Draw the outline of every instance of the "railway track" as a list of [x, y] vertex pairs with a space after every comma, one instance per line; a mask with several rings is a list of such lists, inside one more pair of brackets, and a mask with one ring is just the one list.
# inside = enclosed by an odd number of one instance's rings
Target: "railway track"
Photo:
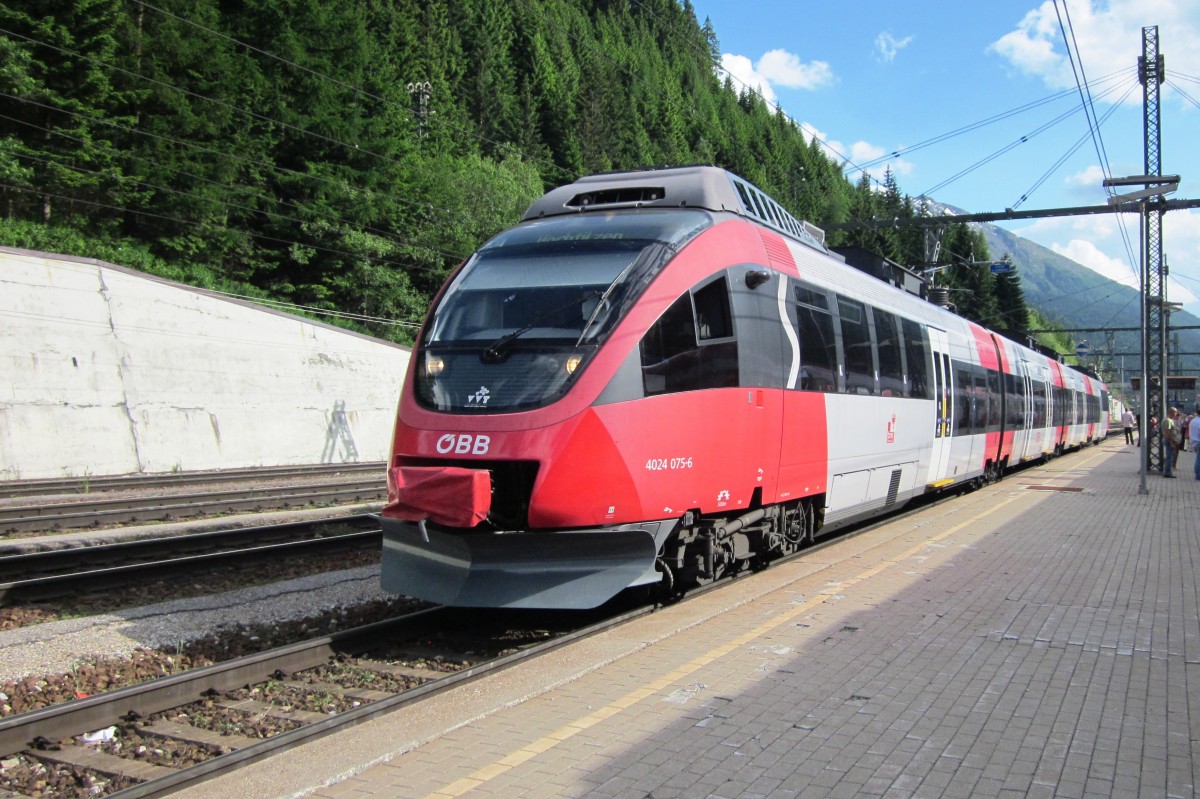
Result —
[[298, 479], [326, 475], [374, 474], [383, 477], [385, 462], [375, 462], [259, 467], [204, 471], [171, 473], [9, 481], [0, 481], [0, 497], [43, 496], [86, 494], [134, 489], [146, 489], [252, 481]]
[[[510, 612], [482, 614], [476, 610], [436, 608], [23, 714], [0, 719], [0, 755], [15, 775], [18, 769], [69, 772], [82, 786], [81, 794], [128, 798], [159, 796], [282, 751], [488, 674], [652, 610], [645, 607], [616, 615]], [[281, 728], [265, 734], [255, 723], [272, 718]], [[239, 718], [245, 730], [222, 735], [207, 727], [238, 728]], [[164, 764], [179, 760], [196, 763], [181, 769]], [[448, 630], [470, 630], [467, 636], [444, 633]]]
[[76, 495], [64, 500], [0, 506], [0, 533], [15, 534], [137, 523], [158, 522], [222, 514], [383, 500], [386, 491], [383, 474], [379, 473], [324, 480], [310, 480], [294, 485], [272, 485], [252, 484], [224, 490], [165, 494], [140, 494], [126, 496], [97, 498]]
[[128, 584], [130, 580], [149, 575], [156, 579], [189, 573], [224, 562], [253, 562], [284, 557], [301, 552], [326, 555], [334, 552], [380, 546], [381, 534], [377, 519], [368, 515], [355, 515], [309, 522], [242, 528], [88, 546], [78, 546], [0, 556], [0, 605], [21, 601], [37, 601]]

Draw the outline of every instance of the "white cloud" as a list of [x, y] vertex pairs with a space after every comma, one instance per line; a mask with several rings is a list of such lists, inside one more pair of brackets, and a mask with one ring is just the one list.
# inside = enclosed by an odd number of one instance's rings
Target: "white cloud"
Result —
[[735, 89], [740, 93], [748, 88], [759, 94], [768, 104], [777, 105], [777, 95], [773, 86], [779, 86], [791, 89], [815, 90], [833, 84], [836, 79], [829, 63], [821, 61], [803, 62], [799, 57], [782, 49], [775, 49], [765, 53], [756, 63], [746, 56], [726, 53], [722, 55], [720, 70], [732, 76]]
[[1163, 238], [1170, 275], [1168, 290], [1168, 300], [1185, 303], [1188, 311], [1200, 315], [1200, 210], [1170, 211], [1163, 216]]
[[[829, 157], [843, 165], [847, 159], [855, 164], [862, 164], [880, 159], [890, 151], [877, 145], [861, 140], [849, 145], [837, 140], [830, 139], [828, 134], [805, 122], [800, 124], [801, 131], [808, 140], [817, 140], [822, 144]], [[881, 181], [889, 165], [894, 175], [900, 176], [912, 174], [914, 167], [913, 163], [897, 157], [874, 165], [866, 171], [877, 181]], [[852, 178], [857, 177], [857, 172]]]
[[[1195, 74], [1200, 71], [1200, 51], [1190, 45], [1200, 38], [1200, 4], [1175, 0], [1109, 0], [1105, 3], [1088, 0], [1073, 0], [1069, 5], [1046, 1], [1026, 14], [1014, 29], [991, 44], [987, 49], [1005, 58], [1016, 71], [1040, 78], [1049, 88], [1062, 89], [1076, 87], [1075, 75], [1064, 46], [1064, 29], [1072, 37], [1088, 80], [1095, 81], [1122, 67], [1135, 65], [1142, 51], [1142, 28], [1152, 23], [1159, 28], [1159, 52], [1170, 54], [1168, 70], [1177, 74]], [[1134, 92], [1126, 97], [1126, 103], [1141, 103], [1141, 92]], [[1102, 101], [1103, 86], [1091, 89], [1094, 99]]]
[[830, 139], [828, 133], [824, 132], [807, 122], [801, 122], [800, 127], [807, 140], [811, 141], [816, 140], [825, 146], [825, 149], [835, 158], [839, 160], [843, 160], [848, 149], [842, 142]]
[[827, 62], [815, 61], [803, 63], [798, 56], [781, 49], [776, 49], [766, 52], [756, 65], [756, 71], [768, 81], [787, 88], [812, 90], [834, 83], [833, 71]]
[[1103, 276], [1124, 285], [1138, 288], [1138, 279], [1125, 260], [1110, 257], [1103, 252], [1090, 240], [1072, 239], [1064, 245], [1055, 243], [1051, 247], [1055, 252], [1089, 268]]
[[729, 54], [722, 54], [721, 67], [722, 71], [732, 77], [735, 91], [739, 94], [747, 88], [759, 94], [768, 103], [774, 105], [776, 101], [776, 95], [768, 79], [757, 71], [749, 58], [745, 56]]
[[888, 168], [897, 177], [912, 174], [914, 167], [912, 163], [896, 156], [885, 160], [880, 160], [891, 151], [876, 145], [860, 140], [851, 145], [850, 156], [852, 162], [859, 165], [878, 161], [866, 170], [876, 181], [882, 181]]
[[[1138, 273], [1141, 267], [1139, 222], [1135, 214], [1045, 218], [1012, 230], [1019, 235], [1036, 242], [1108, 278], [1127, 286], [1138, 288], [1140, 281]], [[1164, 215], [1163, 237], [1169, 269], [1167, 297], [1170, 302], [1182, 302], [1188, 311], [1200, 315], [1200, 211], [1172, 211]], [[1126, 236], [1120, 235], [1123, 226]]]
[[893, 62], [898, 52], [908, 46], [913, 40], [913, 36], [908, 36], [898, 41], [890, 32], [882, 32], [876, 38], [875, 43], [877, 54], [877, 59], [883, 62], [889, 63]]
[[1085, 193], [1089, 195], [1103, 195], [1102, 181], [1106, 178], [1102, 169], [1094, 163], [1081, 172], [1065, 177], [1064, 184], [1075, 193]]

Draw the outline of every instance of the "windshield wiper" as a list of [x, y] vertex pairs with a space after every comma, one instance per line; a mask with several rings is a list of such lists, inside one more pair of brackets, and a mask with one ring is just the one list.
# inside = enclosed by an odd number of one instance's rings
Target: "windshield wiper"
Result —
[[622, 280], [632, 268], [638, 259], [635, 258], [616, 276], [603, 293], [594, 292], [600, 296], [595, 307], [586, 322], [575, 345], [577, 347], [581, 344], [588, 330], [600, 314], [601, 309], [605, 307], [609, 297]]
[[485, 363], [498, 363], [504, 359], [508, 346], [514, 341], [536, 327], [542, 322], [592, 297], [603, 297], [604, 293], [598, 290], [593, 290], [584, 293], [569, 302], [537, 315], [527, 324], [503, 336], [484, 349], [481, 355], [481, 361]]

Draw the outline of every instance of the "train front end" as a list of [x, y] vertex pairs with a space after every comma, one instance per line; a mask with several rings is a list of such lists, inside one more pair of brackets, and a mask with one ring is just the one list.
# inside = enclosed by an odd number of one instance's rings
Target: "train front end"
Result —
[[388, 502], [383, 513], [382, 586], [388, 591], [447, 605], [485, 607], [584, 608], [597, 606], [629, 586], [656, 582], [655, 558], [660, 544], [675, 523], [658, 508], [645, 507], [621, 447], [637, 431], [613, 428], [593, 409], [599, 397], [625, 381], [645, 324], [638, 309], [639, 297], [680, 248], [712, 223], [711, 214], [697, 210], [577, 213], [527, 221], [491, 240], [453, 275], [436, 299], [416, 344], [399, 407], [388, 471]]

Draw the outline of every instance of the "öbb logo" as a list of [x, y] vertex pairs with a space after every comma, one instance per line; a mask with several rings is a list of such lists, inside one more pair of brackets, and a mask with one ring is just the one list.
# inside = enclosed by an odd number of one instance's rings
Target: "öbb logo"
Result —
[[490, 436], [463, 434], [456, 435], [447, 433], [443, 435], [437, 440], [436, 447], [438, 454], [448, 454], [452, 452], [456, 454], [464, 454], [483, 455], [488, 453], [490, 445]]

